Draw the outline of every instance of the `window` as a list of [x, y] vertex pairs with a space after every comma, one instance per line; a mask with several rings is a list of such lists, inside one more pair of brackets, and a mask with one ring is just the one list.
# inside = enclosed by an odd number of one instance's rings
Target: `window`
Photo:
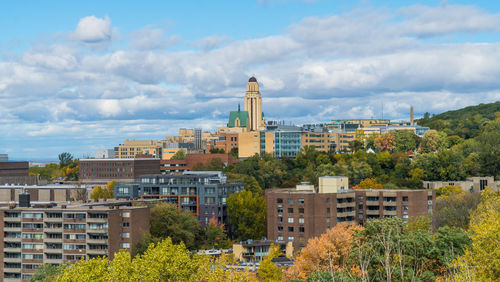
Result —
[[432, 209], [432, 205], [428, 205], [428, 210], [431, 211]]
[[294, 222], [294, 218], [289, 217], [288, 219], [288, 223], [293, 223]]
[[283, 226], [278, 226], [277, 228], [278, 232], [282, 232], [283, 230]]
[[130, 243], [121, 243], [121, 248], [128, 249], [130, 248]]
[[432, 195], [429, 195], [428, 197], [428, 201], [432, 201], [433, 198]]
[[303, 227], [299, 227], [299, 231], [300, 233], [304, 233], [305, 232], [305, 228]]
[[127, 187], [118, 187], [118, 194], [129, 194], [129, 188]]
[[402, 208], [403, 211], [408, 211], [408, 205], [403, 205]]
[[292, 241], [293, 242], [294, 241], [294, 237], [293, 236], [289, 236], [288, 239], [288, 241]]
[[330, 208], [326, 208], [326, 213], [329, 214], [330, 214]]
[[215, 204], [215, 197], [205, 197], [205, 204]]
[[407, 219], [410, 217], [406, 214], [402, 216], [403, 219]]
[[304, 223], [304, 218], [299, 218], [299, 223], [303, 223], [302, 224]]
[[330, 198], [326, 198], [326, 203], [329, 204], [330, 202]]
[[124, 238], [130, 238], [130, 233], [126, 232], [125, 232], [121, 234], [121, 237]]
[[64, 239], [71, 240], [85, 240], [86, 235], [84, 234], [64, 234]]
[[288, 208], [288, 213], [293, 213], [293, 208]]
[[294, 200], [293, 202], [293, 199], [288, 199], [288, 204], [293, 204]]
[[299, 204], [304, 204], [305, 202], [306, 201], [302, 198], [299, 198], [298, 201]]
[[304, 214], [304, 208], [300, 208], [298, 209], [300, 214]]
[[130, 227], [130, 222], [122, 222], [122, 227]]
[[278, 217], [277, 220], [277, 222], [283, 222], [283, 217]]
[[283, 199], [281, 198], [277, 198], [277, 203], [279, 204], [283, 203]]
[[24, 259], [35, 260], [42, 260], [43, 258], [43, 254], [22, 254], [22, 258]]
[[43, 213], [23, 213], [22, 216], [24, 218], [34, 218], [39, 219], [43, 217], [42, 214]]
[[279, 241], [283, 241], [283, 236], [278, 236], [277, 239]]
[[408, 196], [403, 196], [402, 199], [403, 202], [407, 202], [408, 200]]
[[283, 213], [283, 208], [279, 207], [277, 209], [278, 214], [279, 213]]
[[294, 227], [290, 226], [288, 228], [288, 232], [294, 232]]
[[122, 212], [121, 216], [125, 218], [129, 218], [130, 216], [130, 212]]

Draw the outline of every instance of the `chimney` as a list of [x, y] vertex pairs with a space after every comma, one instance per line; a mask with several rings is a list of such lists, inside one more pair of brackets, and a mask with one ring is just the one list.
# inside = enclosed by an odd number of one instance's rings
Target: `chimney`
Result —
[[410, 113], [410, 124], [413, 125], [414, 125], [414, 111], [413, 106], [411, 106]]

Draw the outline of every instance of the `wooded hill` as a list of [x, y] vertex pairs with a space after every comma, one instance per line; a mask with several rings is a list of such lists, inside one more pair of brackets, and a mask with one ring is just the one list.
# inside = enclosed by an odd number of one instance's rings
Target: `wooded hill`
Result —
[[457, 110], [445, 112], [431, 117], [429, 113], [426, 113], [422, 119], [417, 120], [417, 123], [422, 126], [426, 126], [436, 130], [444, 132], [449, 136], [459, 136], [464, 139], [473, 138], [479, 135], [482, 127], [484, 123], [491, 120], [500, 119], [500, 101], [493, 103], [476, 105], [467, 107]]

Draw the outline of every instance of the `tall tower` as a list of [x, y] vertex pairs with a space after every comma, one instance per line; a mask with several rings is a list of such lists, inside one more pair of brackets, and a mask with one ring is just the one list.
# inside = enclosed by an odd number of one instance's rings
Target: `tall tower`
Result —
[[413, 125], [414, 125], [414, 111], [413, 106], [411, 106], [410, 111], [410, 124]]
[[247, 84], [246, 92], [244, 102], [244, 110], [248, 112], [249, 121], [249, 125], [250, 131], [257, 131], [265, 128], [265, 123], [262, 111], [262, 102], [261, 95], [259, 91], [259, 85], [255, 77], [252, 76], [249, 80]]

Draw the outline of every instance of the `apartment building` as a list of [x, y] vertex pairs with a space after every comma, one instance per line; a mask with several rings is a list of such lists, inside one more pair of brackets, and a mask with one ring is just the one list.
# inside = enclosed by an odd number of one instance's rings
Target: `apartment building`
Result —
[[427, 216], [435, 207], [435, 191], [423, 190], [392, 190], [358, 189], [352, 190], [339, 188], [345, 186], [344, 181], [337, 181], [338, 183], [332, 186], [316, 189], [311, 186], [303, 185], [296, 188], [281, 188], [265, 190], [265, 197], [267, 208], [267, 236], [268, 240], [287, 241], [293, 241], [294, 249], [299, 250], [306, 245], [308, 239], [319, 236], [338, 223], [344, 222], [363, 225], [368, 219], [390, 217], [398, 217], [406, 222], [410, 217]]
[[151, 155], [155, 158], [162, 158], [162, 142], [157, 140], [139, 140], [131, 139], [133, 140], [126, 139], [123, 144], [119, 144], [119, 146], [114, 148], [114, 154], [115, 158], [128, 159], [132, 159], [136, 157], [136, 155], [142, 155], [144, 154]]
[[144, 158], [137, 158], [135, 159], [80, 159], [80, 181], [85, 184], [104, 184], [109, 181], [115, 180], [122, 181], [133, 181], [143, 174], [160, 174], [160, 159]]
[[293, 257], [293, 242], [282, 242], [267, 240], [248, 240], [233, 244], [233, 253], [235, 259], [241, 262], [249, 263], [253, 263], [262, 261], [265, 257], [269, 255], [269, 252], [271, 244], [277, 245], [280, 247], [281, 255], [288, 257]]
[[219, 223], [224, 223], [227, 227], [229, 224], [227, 213], [226, 200], [231, 194], [244, 189], [244, 183], [230, 183], [221, 172], [213, 172], [201, 171], [199, 172], [186, 172], [181, 175], [142, 175], [132, 184], [120, 183], [114, 186], [114, 197], [117, 199], [132, 199], [136, 198], [147, 199], [160, 199], [171, 203], [177, 205], [179, 209], [189, 211], [198, 217], [198, 219], [203, 226], [207, 225], [211, 217], [217, 219]]
[[45, 263], [53, 264], [74, 263], [82, 258], [87, 259], [105, 256], [113, 258], [114, 253], [122, 249], [131, 250], [136, 243], [142, 238], [144, 232], [148, 232], [150, 225], [150, 211], [148, 207], [112, 206], [76, 204], [72, 205], [60, 205], [48, 204], [29, 207], [17, 207], [13, 206], [0, 208], [0, 231], [3, 235], [3, 241], [0, 245], [0, 273], [3, 281], [26, 281], [30, 279], [38, 266]]
[[79, 187], [75, 185], [69, 185], [51, 184], [49, 185], [32, 186], [20, 185], [0, 185], [0, 204], [15, 202], [19, 202], [19, 195], [24, 192], [29, 194], [32, 202], [62, 202], [78, 200], [85, 200], [86, 198], [87, 192], [85, 187]]

